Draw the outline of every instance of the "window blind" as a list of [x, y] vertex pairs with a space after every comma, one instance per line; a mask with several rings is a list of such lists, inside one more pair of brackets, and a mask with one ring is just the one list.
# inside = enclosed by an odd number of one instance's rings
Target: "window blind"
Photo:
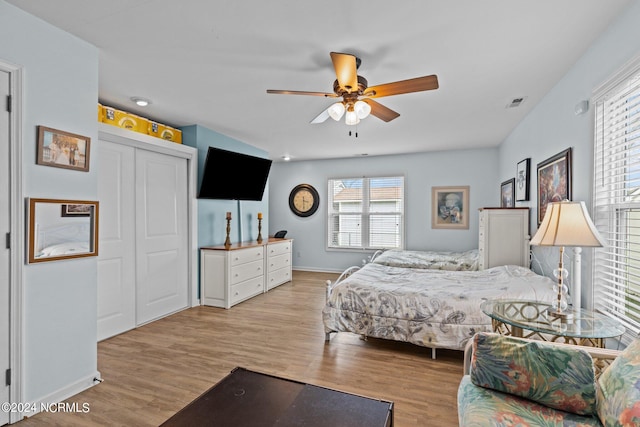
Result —
[[640, 67], [636, 67], [623, 79], [596, 97], [595, 104], [593, 211], [594, 223], [607, 242], [607, 246], [596, 250], [594, 255], [593, 272], [596, 309], [620, 321], [627, 328], [626, 341], [640, 333]]
[[404, 218], [404, 177], [374, 177], [370, 178], [345, 178], [328, 180], [328, 235], [327, 246], [331, 248], [352, 249], [380, 249], [399, 248], [403, 247]]

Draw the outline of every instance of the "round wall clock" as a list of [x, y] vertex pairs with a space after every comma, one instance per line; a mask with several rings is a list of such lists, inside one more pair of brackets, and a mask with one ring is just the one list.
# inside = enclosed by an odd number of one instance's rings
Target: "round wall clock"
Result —
[[320, 200], [318, 192], [314, 187], [308, 184], [300, 184], [295, 187], [292, 190], [289, 197], [289, 206], [293, 213], [301, 217], [307, 217], [313, 215], [318, 209]]

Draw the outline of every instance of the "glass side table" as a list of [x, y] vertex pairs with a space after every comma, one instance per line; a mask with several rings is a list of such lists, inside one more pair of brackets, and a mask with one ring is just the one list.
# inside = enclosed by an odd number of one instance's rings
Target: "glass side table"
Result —
[[619, 337], [625, 332], [625, 328], [617, 321], [599, 313], [584, 309], [574, 310], [574, 316], [570, 319], [563, 319], [547, 314], [547, 310], [551, 304], [546, 302], [523, 300], [507, 300], [498, 299], [484, 301], [481, 305], [482, 311], [492, 319], [492, 326], [494, 331], [504, 335], [526, 338], [536, 338], [546, 341], [562, 342], [571, 344], [592, 346], [601, 348], [605, 348], [605, 339]]

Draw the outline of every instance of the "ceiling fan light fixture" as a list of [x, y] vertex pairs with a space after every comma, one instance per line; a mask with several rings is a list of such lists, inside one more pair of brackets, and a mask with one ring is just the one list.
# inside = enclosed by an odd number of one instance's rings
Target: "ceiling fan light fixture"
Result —
[[330, 117], [336, 121], [338, 121], [341, 119], [345, 112], [345, 107], [343, 103], [341, 102], [337, 102], [329, 107], [327, 111]]
[[352, 109], [351, 109], [346, 112], [345, 119], [345, 121], [346, 125], [355, 125], [359, 123], [360, 121], [356, 112]]
[[359, 100], [355, 102], [354, 106], [354, 110], [358, 118], [361, 119], [367, 118], [371, 111], [371, 106], [367, 103], [363, 101]]

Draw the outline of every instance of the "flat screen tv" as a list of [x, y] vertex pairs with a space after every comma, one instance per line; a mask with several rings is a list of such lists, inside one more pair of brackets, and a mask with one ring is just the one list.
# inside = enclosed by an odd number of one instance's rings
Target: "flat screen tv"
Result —
[[209, 199], [240, 200], [249, 200], [258, 201], [262, 200], [272, 161], [271, 160], [212, 147], [209, 147], [204, 166], [203, 176], [198, 198]]

